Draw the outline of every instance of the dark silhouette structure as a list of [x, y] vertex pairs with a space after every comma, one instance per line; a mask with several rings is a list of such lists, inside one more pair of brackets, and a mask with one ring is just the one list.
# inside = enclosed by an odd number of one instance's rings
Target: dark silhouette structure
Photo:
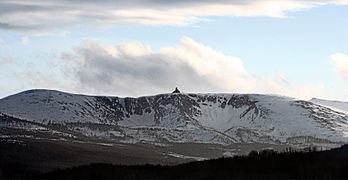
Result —
[[180, 90], [176, 87], [174, 91], [171, 93], [180, 93]]

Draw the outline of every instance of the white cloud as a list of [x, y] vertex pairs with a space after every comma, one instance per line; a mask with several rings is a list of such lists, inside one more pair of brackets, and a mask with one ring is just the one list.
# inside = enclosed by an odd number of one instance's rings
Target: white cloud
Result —
[[30, 41], [31, 40], [27, 37], [23, 37], [22, 36], [21, 41], [23, 45], [27, 45]]
[[340, 53], [335, 53], [337, 54], [331, 55], [331, 59], [335, 64], [335, 69], [339, 76], [340, 75], [344, 80], [348, 81], [348, 56], [344, 54]]
[[93, 25], [103, 26], [128, 24], [145, 25], [156, 25], [160, 24], [183, 25], [192, 23], [203, 20], [207, 17], [212, 16], [257, 16], [284, 17], [284, 13], [327, 4], [348, 4], [348, 0], [184, 0], [136, 0], [118, 1], [102, 0], [98, 1], [76, 0], [72, 1], [68, 0], [28, 0], [24, 1], [18, 0], [0, 0], [0, 28], [15, 31], [26, 33], [41, 33], [54, 31], [58, 32], [65, 31], [66, 27], [77, 25]]
[[5, 65], [12, 64], [16, 63], [16, 60], [11, 56], [13, 55], [8, 54], [6, 55], [1, 56], [0, 54], [0, 65], [4, 66]]
[[122, 44], [117, 46], [113, 46], [96, 42], [86, 41], [81, 46], [75, 47], [72, 53], [63, 53], [61, 57], [64, 63], [63, 68], [65, 75], [69, 76], [70, 82], [76, 82], [76, 88], [80, 92], [96, 94], [105, 94], [127, 96], [135, 96], [168, 92], [177, 86], [186, 92], [220, 92], [259, 93], [278, 94], [308, 99], [319, 93], [308, 86], [300, 86], [293, 83], [288, 79], [284, 73], [277, 71], [274, 77], [262, 77], [256, 76], [246, 70], [241, 59], [223, 54], [212, 49], [189, 38], [183, 38], [178, 46], [162, 48], [157, 52], [152, 51], [151, 47], [142, 44], [138, 42]]

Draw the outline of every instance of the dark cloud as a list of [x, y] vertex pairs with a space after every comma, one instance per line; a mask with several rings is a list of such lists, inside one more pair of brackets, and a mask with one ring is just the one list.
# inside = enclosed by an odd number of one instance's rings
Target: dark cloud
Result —
[[93, 0], [0, 0], [0, 29], [8, 30], [26, 33], [34, 33], [38, 34], [47, 32], [67, 29], [71, 26], [78, 25], [105, 26], [125, 24], [151, 25], [164, 24], [173, 24], [180, 25], [199, 21], [202, 16], [228, 15], [243, 16], [260, 16], [282, 17], [284, 12], [306, 8], [325, 3], [334, 3], [347, 4], [347, 0], [333, 0], [335, 1], [325, 0], [318, 1], [312, 0], [285, 0], [279, 1], [257, 0], [116, 0], [101, 0], [97, 1]]
[[169, 55], [165, 53], [155, 53], [140, 44], [134, 43], [127, 44], [126, 49], [120, 46], [116, 47], [105, 47], [105, 45], [93, 42], [89, 42], [83, 46], [75, 47], [75, 54], [63, 54], [62, 58], [67, 63], [67, 67], [74, 68], [70, 72], [80, 82], [79, 87], [98, 93], [103, 92], [109, 94], [113, 93], [121, 95], [131, 95], [150, 94], [164, 92], [172, 90], [176, 86], [184, 87], [189, 90], [217, 89], [216, 85], [211, 78], [198, 74], [195, 69], [185, 62]]

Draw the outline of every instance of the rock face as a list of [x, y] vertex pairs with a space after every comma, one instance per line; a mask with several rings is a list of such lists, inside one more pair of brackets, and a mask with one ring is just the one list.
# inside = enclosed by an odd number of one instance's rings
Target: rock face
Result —
[[296, 147], [316, 146], [326, 148], [335, 147], [348, 142], [348, 115], [311, 102], [298, 100], [287, 97], [252, 94], [193, 94], [175, 93], [135, 98], [128, 98], [78, 95], [48, 90], [29, 90], [0, 100], [0, 126], [2, 130], [0, 135], [5, 136], [15, 135], [18, 129], [30, 132], [31, 137], [36, 138], [35, 132], [55, 134], [64, 139], [74, 138], [97, 139], [101, 141], [132, 143], [140, 142], [165, 144], [176, 143], [198, 143], [228, 145], [239, 144], [263, 143]]

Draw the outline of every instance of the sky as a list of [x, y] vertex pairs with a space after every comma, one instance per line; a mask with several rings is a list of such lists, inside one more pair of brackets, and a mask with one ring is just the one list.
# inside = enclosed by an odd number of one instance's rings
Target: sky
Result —
[[129, 96], [140, 96], [171, 92], [176, 86], [183, 92], [216, 93], [255, 93], [284, 95], [306, 100], [313, 97], [348, 102], [348, 0], [199, 0], [121, 0], [117, 1], [105, 0], [96, 1], [88, 0], [0, 0], [0, 98], [29, 89], [53, 89], [67, 92], [94, 95]]

